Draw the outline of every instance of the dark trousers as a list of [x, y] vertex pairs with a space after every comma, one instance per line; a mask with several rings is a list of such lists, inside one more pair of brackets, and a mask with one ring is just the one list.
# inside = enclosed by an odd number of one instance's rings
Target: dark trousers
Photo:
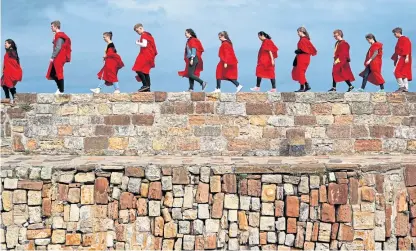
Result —
[[199, 62], [197, 57], [194, 57], [192, 65], [188, 64], [188, 71], [189, 85], [189, 89], [192, 90], [193, 90], [194, 86], [194, 82], [197, 81], [202, 87], [202, 85], [204, 81], [194, 74], [195, 72], [196, 67], [198, 63]]
[[[337, 83], [335, 81], [333, 77], [333, 88], [336, 88]], [[348, 80], [345, 81], [349, 87], [352, 86], [351, 82]]]
[[[237, 80], [227, 79], [226, 80], [231, 82], [237, 87], [240, 85], [238, 81]], [[217, 83], [216, 88], [219, 89], [221, 88], [221, 79], [217, 79]]]
[[16, 92], [16, 88], [15, 87], [11, 88], [10, 88], [6, 86], [2, 86], [3, 89], [5, 94], [6, 99], [10, 99], [10, 92], [14, 100]]
[[[275, 79], [269, 79], [271, 80], [272, 88], [275, 89], [276, 87], [276, 83]], [[258, 77], [257, 78], [257, 82], [256, 87], [260, 87], [261, 82], [262, 78]]]
[[[371, 70], [369, 66], [367, 66], [364, 71], [363, 74], [363, 79], [361, 87], [361, 89], [365, 89], [368, 79], [369, 76], [371, 72]], [[385, 89], [384, 88], [384, 84], [381, 84], [380, 87], [381, 90]]]
[[143, 86], [151, 88], [150, 87], [151, 83], [150, 79], [150, 75], [148, 74], [146, 74], [142, 72], [139, 71], [135, 73], [137, 73], [137, 74], [140, 78], [142, 80]]
[[56, 82], [58, 90], [63, 93], [64, 91], [64, 79], [59, 80], [56, 75], [56, 71], [54, 66], [52, 64], [52, 68], [50, 73], [50, 77]]

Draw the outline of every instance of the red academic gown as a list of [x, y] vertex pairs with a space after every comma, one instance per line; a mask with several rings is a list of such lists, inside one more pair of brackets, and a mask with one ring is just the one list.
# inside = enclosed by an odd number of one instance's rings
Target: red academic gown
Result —
[[270, 79], [274, 79], [275, 77], [275, 66], [272, 62], [269, 52], [271, 51], [274, 59], [277, 58], [278, 54], [277, 55], [278, 49], [271, 39], [264, 39], [258, 53], [258, 59], [256, 69], [256, 76], [262, 78]]
[[1, 86], [5, 86], [9, 88], [13, 88], [17, 83], [17, 82], [22, 80], [22, 70], [20, 65], [18, 61], [17, 60], [17, 53], [13, 50], [7, 50], [4, 56], [3, 65], [3, 75], [1, 79]]
[[[221, 43], [221, 44], [218, 55], [220, 59], [220, 61], [217, 66], [216, 71], [216, 79], [220, 79], [224, 80], [227, 79], [234, 80], [238, 79], [238, 61], [237, 59], [231, 42], [227, 40], [226, 40]], [[227, 64], [227, 68], [224, 67], [225, 62]]]
[[[140, 42], [143, 42], [143, 38], [147, 40], [147, 46], [145, 47], [141, 47], [138, 55], [136, 58], [135, 64], [133, 65], [132, 70], [136, 72], [139, 71], [144, 73], [145, 74], [149, 74], [151, 69], [156, 67], [155, 66], [155, 59], [158, 53], [157, 50], [154, 38], [151, 34], [147, 32], [143, 32], [140, 38]], [[140, 77], [136, 76], [136, 80], [140, 83], [141, 81]]]
[[[398, 78], [407, 78], [410, 82], [412, 79], [412, 53], [411, 42], [409, 38], [405, 36], [401, 36], [398, 40], [396, 45], [395, 48], [395, 52], [392, 56], [391, 58], [394, 62], [396, 66], [394, 73], [395, 77]], [[406, 55], [409, 55], [409, 62], [405, 64], [405, 59]], [[398, 56], [400, 56], [400, 58], [398, 61]]]
[[297, 54], [295, 58], [295, 61], [294, 66], [292, 70], [292, 79], [299, 82], [302, 86], [303, 85], [307, 82], [305, 74], [310, 63], [310, 57], [313, 56], [317, 55], [317, 51], [316, 49], [311, 42], [307, 37], [301, 37], [297, 45], [297, 49], [301, 50], [305, 53], [301, 54]]
[[[370, 73], [368, 77], [368, 81], [373, 84], [376, 85], [380, 85], [385, 83], [385, 81], [381, 74], [382, 62], [382, 54], [383, 56], [382, 48], [383, 44], [378, 42], [374, 42], [370, 47], [367, 54], [364, 62], [364, 66], [366, 67], [370, 67], [371, 72]], [[376, 57], [370, 62], [370, 65], [366, 65], [366, 62], [371, 58], [375, 51], [379, 51]], [[361, 78], [362, 77], [364, 76], [364, 71], [360, 73]]]
[[71, 41], [69, 37], [63, 32], [57, 32], [54, 39], [53, 43], [55, 48], [57, 42], [59, 38], [63, 38], [64, 42], [58, 54], [54, 59], [53, 62], [50, 62], [48, 70], [46, 77], [49, 81], [54, 79], [49, 75], [51, 74], [52, 66], [55, 68], [56, 76], [59, 80], [64, 79], [64, 64], [71, 61]]
[[334, 62], [338, 60], [338, 63], [334, 64], [332, 72], [333, 78], [336, 82], [348, 81], [353, 82], [355, 79], [350, 66], [350, 56], [349, 52], [350, 48], [349, 44], [344, 40], [340, 40], [342, 41], [337, 42], [335, 47], [334, 56]]
[[192, 37], [187, 40], [187, 42], [185, 48], [184, 60], [185, 62], [185, 68], [183, 71], [179, 71], [177, 75], [184, 77], [188, 77], [188, 70], [189, 60], [186, 55], [187, 47], [191, 48], [189, 49], [195, 48], [196, 50], [196, 56], [198, 59], [198, 63], [195, 69], [194, 75], [199, 77], [201, 72], [203, 71], [203, 62], [202, 55], [204, 51], [202, 44], [199, 39]]
[[106, 52], [105, 61], [104, 65], [100, 71], [97, 75], [100, 80], [104, 80], [106, 85], [111, 85], [116, 82], [118, 82], [118, 79], [117, 74], [119, 70], [120, 69], [124, 67], [124, 64], [121, 58], [117, 53], [113, 43], [110, 43], [107, 47]]

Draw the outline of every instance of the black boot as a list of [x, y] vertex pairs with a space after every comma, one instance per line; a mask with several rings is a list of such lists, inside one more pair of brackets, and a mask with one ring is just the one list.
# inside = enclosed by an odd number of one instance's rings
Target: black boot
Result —
[[150, 89], [151, 88], [147, 86], [143, 86], [137, 91], [140, 92], [148, 92]]
[[311, 90], [311, 88], [309, 84], [309, 83], [306, 82], [305, 85], [305, 91], [304, 89], [305, 92]]
[[304, 85], [300, 85], [300, 89], [294, 92], [304, 92], [305, 91], [304, 87], [306, 87]]

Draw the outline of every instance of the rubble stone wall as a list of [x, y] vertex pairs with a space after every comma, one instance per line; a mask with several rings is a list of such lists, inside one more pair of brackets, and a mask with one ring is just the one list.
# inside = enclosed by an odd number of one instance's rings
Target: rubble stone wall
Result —
[[281, 165], [217, 165], [213, 164], [195, 165], [148, 164], [144, 165], [106, 163], [97, 165], [93, 163], [94, 156], [89, 164], [57, 166], [46, 161], [41, 164], [21, 166], [18, 157], [13, 165], [3, 165], [1, 173], [1, 228], [0, 233], [2, 249], [29, 250], [241, 250], [409, 250], [416, 248], [416, 165], [399, 163], [368, 167], [335, 163], [322, 165], [303, 164]]
[[[308, 155], [361, 154], [370, 153], [399, 153], [412, 154], [416, 153], [416, 93], [247, 93], [232, 94], [178, 93], [156, 92], [151, 93], [117, 94], [77, 94], [56, 96], [52, 94], [19, 94], [15, 106], [1, 105], [2, 137], [2, 152], [34, 154], [120, 155], [194, 155], [253, 156], [282, 156], [289, 155], [289, 145], [300, 145], [302, 150]], [[293, 129], [298, 130], [295, 134], [290, 133]]]

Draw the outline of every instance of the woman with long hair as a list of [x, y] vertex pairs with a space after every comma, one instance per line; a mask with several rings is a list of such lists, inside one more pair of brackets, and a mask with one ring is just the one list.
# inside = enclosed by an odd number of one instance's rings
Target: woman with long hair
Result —
[[[20, 64], [20, 59], [18, 55], [16, 43], [11, 39], [6, 39], [5, 42], [5, 48], [6, 52], [4, 56], [3, 65], [3, 74], [1, 80], [1, 85], [4, 91], [5, 95], [5, 100], [2, 100], [2, 103], [13, 103], [15, 98], [16, 90], [16, 83], [22, 80], [22, 70]], [[9, 98], [11, 93], [12, 99]]]
[[313, 45], [310, 40], [310, 36], [305, 27], [301, 27], [296, 30], [300, 38], [297, 44], [297, 48], [295, 51], [296, 55], [293, 64], [292, 75], [292, 79], [300, 83], [300, 88], [297, 92], [305, 92], [311, 89], [309, 84], [306, 79], [306, 72], [310, 63], [311, 56], [317, 55], [317, 50]]
[[238, 92], [244, 87], [237, 82], [238, 76], [238, 61], [234, 51], [232, 42], [229, 37], [227, 31], [221, 31], [218, 35], [219, 40], [221, 41], [221, 45], [219, 49], [219, 55], [220, 61], [217, 66], [216, 71], [216, 77], [217, 83], [216, 90], [212, 93], [221, 93], [221, 80], [226, 80], [231, 82], [237, 87], [236, 92]]
[[[121, 58], [117, 53], [117, 51], [112, 40], [113, 35], [111, 31], [103, 33], [103, 39], [107, 44], [104, 54], [104, 65], [100, 71], [97, 75], [100, 80], [104, 80], [104, 84], [107, 86], [113, 85], [115, 90], [114, 93], [120, 93], [118, 82], [118, 76], [117, 78], [118, 70], [125, 66]], [[94, 89], [90, 89], [94, 93], [100, 93], [103, 82], [99, 82], [101, 83]]]
[[384, 92], [384, 85], [385, 81], [381, 74], [382, 62], [382, 57], [383, 53], [382, 49], [383, 45], [382, 43], [378, 42], [373, 34], [367, 34], [365, 37], [367, 41], [370, 45], [370, 47], [366, 55], [364, 63], [365, 70], [359, 74], [363, 79], [361, 88], [357, 91], [363, 92], [366, 86], [367, 81], [375, 85], [380, 85], [380, 92]]
[[205, 89], [207, 84], [208, 83], [199, 78], [200, 74], [203, 70], [203, 65], [202, 54], [204, 51], [202, 44], [198, 38], [195, 32], [191, 29], [186, 29], [185, 34], [186, 39], [187, 37], [187, 42], [185, 47], [184, 60], [186, 64], [184, 71], [179, 71], [178, 74], [180, 76], [189, 78], [189, 89], [188, 91], [192, 92], [194, 88], [194, 82], [197, 81], [201, 86], [203, 92]]
[[270, 35], [263, 31], [258, 32], [258, 37], [262, 43], [258, 53], [258, 58], [257, 62], [256, 71], [257, 82], [255, 87], [251, 88], [252, 91], [260, 91], [260, 86], [262, 78], [271, 79], [272, 88], [269, 92], [276, 92], [275, 69], [275, 60], [278, 55], [278, 49], [274, 43], [271, 39]]

